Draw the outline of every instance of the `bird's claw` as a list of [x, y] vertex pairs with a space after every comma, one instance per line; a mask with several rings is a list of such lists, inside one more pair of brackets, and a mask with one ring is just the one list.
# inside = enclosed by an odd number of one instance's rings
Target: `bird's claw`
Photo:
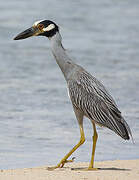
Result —
[[63, 167], [65, 163], [69, 163], [74, 162], [75, 158], [74, 156], [71, 160], [66, 160], [62, 162], [61, 163], [60, 168], [62, 168]]
[[51, 171], [57, 168], [58, 168], [58, 166], [54, 166], [52, 167], [47, 167], [47, 170]]

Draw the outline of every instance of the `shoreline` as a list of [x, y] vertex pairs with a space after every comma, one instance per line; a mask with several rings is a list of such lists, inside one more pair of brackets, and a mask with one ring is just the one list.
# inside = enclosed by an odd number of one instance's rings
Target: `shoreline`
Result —
[[135, 180], [139, 179], [139, 159], [134, 159], [136, 160], [121, 160], [105, 161], [95, 162], [95, 167], [100, 169], [93, 171], [87, 171], [83, 170], [83, 168], [87, 168], [89, 163], [83, 163], [85, 162], [78, 163], [72, 162], [74, 163], [69, 163], [65, 164], [65, 167], [63, 168], [56, 169], [52, 171], [47, 170], [47, 165], [45, 166], [32, 168], [14, 169], [4, 170], [0, 170], [0, 180], [51, 180], [93, 180], [120, 180], [124, 179], [129, 180]]

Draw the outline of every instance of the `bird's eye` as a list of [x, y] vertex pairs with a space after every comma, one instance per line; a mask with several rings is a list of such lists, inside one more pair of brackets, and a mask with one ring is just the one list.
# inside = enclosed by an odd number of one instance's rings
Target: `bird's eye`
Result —
[[37, 28], [38, 27], [41, 31], [44, 27], [44, 25], [43, 24], [38, 24]]

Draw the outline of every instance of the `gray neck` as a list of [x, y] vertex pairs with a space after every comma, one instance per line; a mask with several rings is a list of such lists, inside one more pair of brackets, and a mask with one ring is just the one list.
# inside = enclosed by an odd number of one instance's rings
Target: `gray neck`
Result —
[[66, 52], [62, 45], [62, 39], [60, 34], [59, 33], [58, 31], [53, 37], [49, 38], [49, 39], [51, 43], [51, 49], [54, 56], [56, 60], [56, 61], [64, 75], [66, 80], [68, 79], [68, 77], [71, 73], [72, 67], [70, 67], [74, 65], [73, 64], [70, 59], [66, 53]]

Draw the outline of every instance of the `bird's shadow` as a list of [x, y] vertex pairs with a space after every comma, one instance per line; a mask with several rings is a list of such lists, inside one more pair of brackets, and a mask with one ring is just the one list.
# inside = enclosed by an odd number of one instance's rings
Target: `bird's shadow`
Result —
[[119, 168], [112, 167], [108, 168], [98, 168], [98, 170], [109, 170], [122, 171], [130, 171], [132, 169]]
[[[111, 171], [131, 171], [131, 169], [119, 168], [111, 167], [107, 167], [109, 168], [97, 168], [97, 171], [105, 170], [104, 171], [106, 170], [109, 171], [113, 170]], [[81, 168], [71, 168], [71, 170], [80, 171], [84, 170], [83, 171], [86, 169], [83, 167], [79, 167]], [[95, 171], [95, 170], [94, 169], [94, 171]]]

